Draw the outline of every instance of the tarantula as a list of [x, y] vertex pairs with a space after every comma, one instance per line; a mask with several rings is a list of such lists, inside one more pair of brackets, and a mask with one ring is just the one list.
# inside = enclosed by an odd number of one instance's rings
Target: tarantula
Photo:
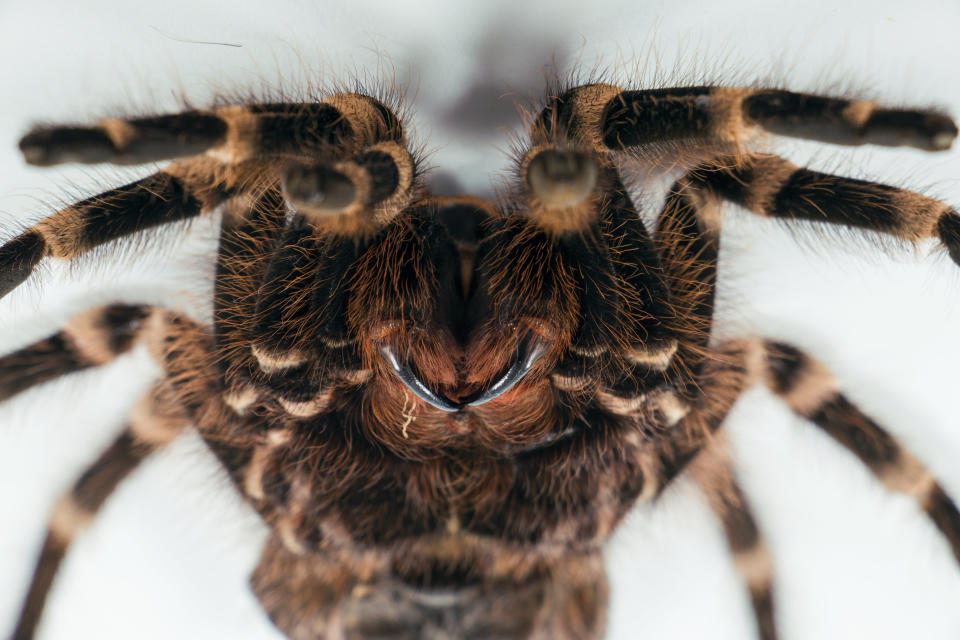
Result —
[[[598, 82], [554, 92], [530, 121], [509, 188], [498, 201], [430, 195], [396, 109], [363, 93], [337, 93], [315, 103], [248, 104], [126, 120], [106, 119], [91, 127], [42, 127], [19, 142], [26, 161], [39, 167], [65, 162], [131, 164], [173, 160], [158, 173], [55, 212], [0, 247], [0, 294], [20, 285], [43, 258], [69, 260], [113, 239], [188, 218], [222, 211], [211, 327], [171, 309], [119, 302], [82, 313], [55, 335], [0, 358], [0, 399], [83, 368], [102, 365], [143, 342], [165, 373], [130, 414], [125, 429], [57, 504], [13, 636], [33, 638], [50, 588], [71, 541], [139, 462], [192, 425], [272, 531], [250, 584], [275, 625], [289, 637], [408, 638], [596, 638], [603, 635], [607, 589], [601, 556], [604, 543], [633, 504], [654, 499], [685, 470], [699, 473], [749, 591], [761, 638], [776, 638], [771, 563], [757, 525], [724, 457], [719, 430], [734, 401], [752, 385], [765, 384], [796, 412], [849, 448], [891, 490], [915, 495], [960, 560], [960, 512], [923, 464], [844, 396], [825, 367], [790, 344], [755, 338], [711, 342], [722, 201], [733, 202], [762, 217], [811, 221], [877, 231], [911, 242], [935, 237], [960, 264], [960, 215], [944, 203], [895, 187], [815, 172], [750, 148], [760, 131], [839, 144], [906, 145], [934, 151], [949, 148], [958, 132], [951, 119], [935, 112], [883, 108], [870, 102], [771, 90], [713, 86], [631, 91]], [[655, 165], [680, 153], [686, 170], [669, 192], [654, 230], [644, 227], [623, 176], [626, 169]]]

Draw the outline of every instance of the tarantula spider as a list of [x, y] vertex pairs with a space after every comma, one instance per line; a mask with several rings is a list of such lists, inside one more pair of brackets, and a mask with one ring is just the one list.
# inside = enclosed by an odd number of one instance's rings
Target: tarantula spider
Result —
[[[907, 145], [930, 150], [948, 149], [958, 132], [950, 118], [931, 112], [881, 108], [873, 103], [770, 90], [712, 87], [634, 90], [593, 83], [556, 93], [531, 123], [510, 190], [498, 204], [466, 196], [438, 198], [428, 194], [398, 116], [380, 100], [356, 93], [337, 93], [318, 103], [245, 105], [130, 120], [107, 119], [92, 127], [35, 129], [19, 145], [29, 164], [175, 161], [149, 177], [59, 210], [0, 247], [0, 290], [5, 293], [25, 280], [42, 258], [68, 260], [104, 243], [150, 227], [222, 211], [212, 326], [203, 326], [172, 309], [117, 303], [75, 316], [58, 334], [0, 358], [0, 398], [77, 370], [106, 363], [142, 341], [166, 373], [132, 411], [124, 431], [57, 504], [13, 637], [33, 638], [48, 593], [68, 546], [117, 486], [140, 462], [192, 424], [272, 531], [250, 583], [271, 619], [288, 637], [411, 638], [598, 638], [604, 630], [607, 589], [600, 556], [604, 543], [632, 504], [655, 499], [673, 479], [708, 456], [724, 461], [716, 436], [733, 402], [751, 385], [765, 384], [792, 408], [856, 454], [891, 490], [915, 495], [960, 559], [960, 512], [923, 465], [843, 395], [824, 366], [790, 345], [755, 339], [710, 342], [723, 199], [759, 215], [875, 230], [910, 242], [935, 237], [960, 263], [960, 215], [943, 203], [899, 188], [819, 173], [750, 150], [744, 143], [759, 130], [839, 144]], [[705, 486], [749, 591], [761, 637], [776, 638], [770, 559], [742, 493], [725, 463]], [[666, 198], [654, 234], [643, 226], [621, 176], [620, 166], [647, 163], [681, 143], [695, 160]]]

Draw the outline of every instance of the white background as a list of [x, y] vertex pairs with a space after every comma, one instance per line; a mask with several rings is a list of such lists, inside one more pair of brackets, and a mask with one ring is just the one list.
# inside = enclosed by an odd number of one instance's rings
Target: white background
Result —
[[[216, 95], [327, 84], [356, 77], [395, 80], [406, 89], [416, 131], [432, 152], [431, 162], [474, 194], [489, 194], [494, 173], [507, 165], [502, 151], [518, 121], [514, 104], [540, 92], [546, 67], [600, 69], [637, 88], [698, 80], [776, 84], [802, 90], [856, 94], [896, 105], [940, 106], [960, 116], [956, 44], [960, 10], [955, 2], [730, 2], [583, 2], [387, 3], [163, 1], [6, 2], [0, 8], [0, 226], [4, 238], [63, 204], [151, 171], [92, 168], [25, 169], [16, 152], [16, 141], [34, 122], [82, 122], [108, 115], [176, 110], [184, 97], [201, 106]], [[828, 363], [852, 398], [906, 442], [960, 497], [960, 426], [956, 415], [960, 271], [927, 243], [918, 250], [879, 249], [877, 238], [861, 234], [793, 232], [730, 210], [724, 235], [721, 333], [789, 339]], [[738, 404], [728, 423], [737, 467], [774, 553], [782, 638], [960, 638], [960, 575], [944, 541], [909, 499], [888, 495], [854, 458], [787, 411], [767, 393], [755, 389]], [[278, 638], [245, 585], [265, 532], [195, 437], [185, 437], [149, 462], [117, 492], [89, 532], [71, 550], [46, 610], [40, 638]], [[121, 427], [124, 412], [157, 371], [140, 351], [96, 372], [45, 385], [0, 407], [0, 630], [11, 628], [41, 542], [49, 506]], [[680, 481], [655, 505], [636, 510], [611, 545], [611, 638], [749, 638], [753, 632], [745, 591], [733, 571], [718, 527], [690, 482]], [[51, 333], [73, 312], [115, 299], [170, 303], [205, 318], [217, 220], [202, 220], [153, 244], [128, 243], [68, 268], [53, 265], [0, 303], [0, 350], [9, 351]], [[777, 140], [773, 148], [797, 163], [910, 187], [960, 206], [960, 152], [931, 155], [909, 150], [847, 149]], [[645, 201], [656, 210], [658, 191]]]

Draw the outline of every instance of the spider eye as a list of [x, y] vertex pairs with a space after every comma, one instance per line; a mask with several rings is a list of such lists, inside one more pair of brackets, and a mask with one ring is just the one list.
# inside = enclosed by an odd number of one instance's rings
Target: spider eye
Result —
[[591, 154], [578, 151], [547, 148], [538, 151], [532, 150], [523, 164], [524, 178], [530, 192], [547, 208], [562, 208], [575, 207], [588, 198], [596, 186], [598, 175], [598, 170], [596, 162]]

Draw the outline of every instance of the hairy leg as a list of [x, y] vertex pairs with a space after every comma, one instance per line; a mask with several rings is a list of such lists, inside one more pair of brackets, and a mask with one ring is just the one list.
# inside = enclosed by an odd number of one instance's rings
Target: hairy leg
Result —
[[728, 454], [725, 439], [721, 436], [711, 442], [691, 465], [691, 474], [700, 486], [712, 509], [719, 519], [732, 554], [735, 566], [748, 589], [759, 638], [763, 640], [774, 640], [778, 637], [774, 609], [773, 566], [771, 557], [757, 523], [744, 494], [735, 477]]
[[766, 384], [799, 415], [805, 417], [860, 459], [889, 490], [913, 496], [946, 539], [955, 557], [960, 563], [960, 511], [927, 467], [903, 446], [897, 439], [866, 415], [840, 392], [832, 375], [823, 365], [794, 347], [783, 343], [767, 342], [765, 348], [767, 355]]
[[189, 422], [167, 390], [157, 386], [135, 406], [128, 419], [126, 427], [114, 441], [88, 468], [75, 483], [69, 493], [61, 497], [53, 507], [46, 536], [13, 635], [14, 640], [28, 640], [33, 638], [42, 614], [44, 605], [61, 563], [71, 543], [90, 523], [119, 484], [138, 467], [144, 459], [173, 440]]
[[46, 166], [70, 161], [129, 163], [149, 162], [191, 155], [143, 179], [84, 200], [51, 215], [0, 247], [0, 296], [24, 281], [43, 257], [72, 259], [99, 245], [145, 229], [209, 213], [230, 198], [281, 183], [288, 198], [306, 213], [331, 219], [327, 222], [362, 234], [392, 218], [405, 205], [413, 187], [416, 170], [397, 117], [377, 100], [354, 94], [337, 94], [318, 104], [267, 104], [128, 120], [106, 120], [91, 128], [50, 127], [33, 130], [20, 143], [27, 161]]
[[556, 97], [541, 114], [537, 124], [547, 131], [557, 128], [565, 129], [572, 139], [586, 143], [600, 151], [642, 150], [658, 143], [689, 139], [704, 143], [738, 144], [759, 128], [777, 134], [837, 144], [874, 144], [894, 146], [902, 145], [931, 150], [948, 149], [957, 135], [957, 127], [948, 116], [931, 110], [888, 109], [869, 101], [840, 99], [780, 90], [714, 86], [670, 88], [632, 91], [605, 84], [594, 84], [573, 88]]
[[327, 157], [337, 159], [349, 155], [378, 140], [402, 138], [402, 128], [396, 117], [378, 101], [358, 94], [336, 94], [319, 103], [281, 103], [223, 107], [205, 111], [187, 111], [177, 114], [129, 119], [106, 119], [91, 127], [37, 127], [22, 138], [20, 148], [29, 164], [48, 166], [65, 162], [130, 164], [145, 163], [205, 154], [225, 163], [234, 164], [256, 157], [290, 154]]
[[[532, 146], [523, 161], [520, 173], [540, 200], [548, 201], [557, 191], [555, 184], [573, 172], [584, 185], [599, 182], [586, 170], [563, 173], [540, 158], [561, 157], [574, 164], [590, 164], [589, 156], [594, 153], [602, 166], [617, 152], [632, 152], [643, 163], [643, 152], [653, 145], [690, 139], [700, 144], [690, 172], [673, 187], [694, 203], [701, 224], [718, 233], [721, 223], [717, 201], [721, 199], [734, 202], [761, 216], [816, 221], [882, 232], [914, 243], [929, 237], [939, 239], [956, 262], [960, 263], [960, 214], [942, 202], [892, 186], [835, 176], [797, 167], [778, 157], [745, 152], [742, 144], [751, 128], [762, 126], [776, 133], [845, 144], [903, 144], [931, 150], [950, 148], [958, 129], [949, 117], [934, 112], [882, 108], [870, 102], [842, 100], [775, 90], [758, 90], [721, 87], [700, 87], [627, 92], [611, 85], [597, 84], [574, 88], [550, 100], [533, 125]], [[576, 202], [588, 201], [589, 190], [577, 192]], [[577, 146], [577, 152], [569, 151], [570, 142]], [[562, 193], [571, 194], [568, 182]]]
[[74, 372], [108, 363], [143, 342], [157, 361], [166, 369], [168, 377], [138, 402], [127, 419], [126, 427], [74, 485], [71, 492], [58, 501], [52, 513], [48, 533], [13, 636], [18, 640], [33, 637], [48, 593], [54, 581], [57, 569], [72, 539], [88, 525], [116, 487], [150, 454], [173, 440], [188, 423], [186, 401], [191, 400], [191, 387], [203, 383], [204, 376], [190, 360], [196, 355], [183, 348], [187, 337], [206, 334], [199, 326], [175, 312], [143, 305], [114, 304], [87, 311], [69, 320], [62, 330], [50, 337], [0, 357], [0, 400], [9, 398], [31, 387]]
[[929, 238], [939, 239], [955, 261], [960, 263], [960, 215], [947, 204], [907, 190], [887, 185], [827, 174], [796, 166], [776, 156], [754, 154], [738, 157], [723, 157], [695, 168], [675, 184], [674, 191], [699, 203], [698, 209], [705, 225], [719, 231], [721, 223], [717, 200], [723, 199], [737, 204], [760, 216], [788, 220], [806, 220], [879, 232], [910, 242], [916, 242]]
[[80, 201], [43, 219], [0, 247], [0, 296], [4, 295], [24, 281], [43, 258], [72, 259], [102, 244], [145, 229], [188, 219], [210, 211], [228, 196], [229, 192], [214, 185], [199, 174], [180, 173], [172, 167], [135, 182]]

